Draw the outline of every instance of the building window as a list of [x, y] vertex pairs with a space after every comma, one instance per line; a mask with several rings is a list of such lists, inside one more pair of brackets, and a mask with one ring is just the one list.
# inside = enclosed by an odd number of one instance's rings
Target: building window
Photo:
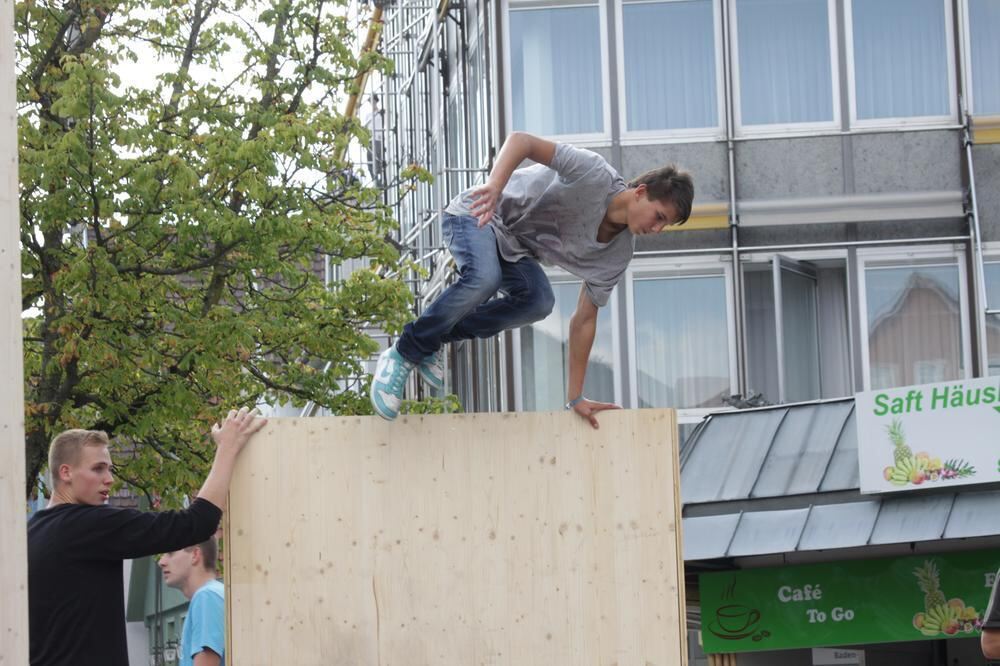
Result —
[[924, 383], [962, 379], [969, 374], [967, 330], [962, 327], [965, 318], [965, 299], [961, 286], [964, 280], [962, 267], [954, 261], [929, 260], [925, 262], [901, 264], [866, 262], [863, 272], [863, 315], [866, 319], [866, 341], [869, 370], [869, 389], [873, 390]]
[[950, 9], [946, 0], [854, 0], [848, 3], [851, 46], [849, 52], [853, 70], [854, 113], [857, 121], [951, 116], [952, 98]]
[[[483, 40], [477, 36], [469, 49], [469, 72], [468, 76], [470, 109], [470, 146], [471, 162], [470, 167], [477, 168], [481, 167], [486, 163], [489, 152], [488, 121], [489, 117], [488, 106], [490, 99], [488, 93], [489, 82], [484, 79], [489, 68], [484, 62], [485, 54], [481, 45]], [[484, 176], [477, 173], [473, 175], [473, 182], [482, 182]]]
[[660, 407], [693, 408], [723, 406], [723, 400], [733, 392], [734, 338], [731, 329], [731, 306], [726, 271], [717, 269], [698, 271], [666, 271], [651, 268], [636, 268], [629, 285], [632, 392], [636, 407]]
[[[1000, 315], [986, 315], [986, 335], [988, 362], [988, 375], [1000, 375]], [[987, 305], [989, 309], [1000, 310], [1000, 261], [984, 262], [984, 272], [987, 297]]]
[[467, 139], [465, 130], [463, 113], [464, 105], [464, 96], [455, 86], [446, 102], [447, 115], [446, 120], [447, 125], [446, 144], [446, 164], [451, 170], [447, 172], [447, 190], [445, 199], [449, 200], [456, 196], [466, 188], [466, 174], [461, 169], [467, 166], [463, 158]]
[[744, 281], [746, 318], [748, 391], [761, 393], [770, 403], [783, 403], [853, 395], [848, 317], [846, 267], [843, 259], [797, 261], [787, 257], [774, 256], [767, 262], [754, 262], [744, 266]]
[[716, 18], [712, 0], [624, 0], [621, 6], [622, 39], [621, 44], [622, 77], [624, 84], [625, 129], [629, 132], [641, 132], [717, 128], [720, 124], [717, 63]]
[[838, 118], [833, 64], [835, 44], [832, 40], [833, 0], [735, 0], [737, 53], [738, 57], [737, 95], [740, 126], [809, 124], [814, 125], [833, 124]]
[[532, 3], [522, 1], [509, 3], [509, 39], [510, 105], [512, 128], [545, 136], [594, 134], [605, 132], [604, 122], [603, 25], [600, 8], [597, 2], [576, 2], [572, 4]]
[[971, 67], [973, 112], [980, 115], [991, 114], [1000, 114], [1000, 48], [1000, 41], [997, 37], [1000, 33], [1000, 3], [995, 0], [968, 0], [969, 39]]
[[[556, 301], [552, 313], [544, 320], [519, 330], [520, 362], [521, 408], [528, 411], [561, 410], [567, 399], [567, 384], [569, 364], [569, 321], [576, 308], [580, 293], [581, 281], [561, 280], [557, 278], [551, 282]], [[613, 328], [615, 293], [613, 293], [608, 306], [599, 309], [596, 334], [585, 379], [584, 394], [590, 399], [605, 402], [618, 402], [616, 387], [615, 337]]]

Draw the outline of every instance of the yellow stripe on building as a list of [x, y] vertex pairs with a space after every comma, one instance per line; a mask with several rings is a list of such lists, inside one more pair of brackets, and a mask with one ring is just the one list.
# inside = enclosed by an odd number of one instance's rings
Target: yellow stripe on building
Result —
[[972, 122], [973, 140], [973, 144], [995, 144], [1000, 143], [1000, 116], [982, 116], [973, 118]]
[[705, 229], [729, 228], [729, 211], [727, 203], [707, 203], [693, 206], [691, 214], [687, 222], [682, 225], [664, 228], [668, 231], [683, 231]]

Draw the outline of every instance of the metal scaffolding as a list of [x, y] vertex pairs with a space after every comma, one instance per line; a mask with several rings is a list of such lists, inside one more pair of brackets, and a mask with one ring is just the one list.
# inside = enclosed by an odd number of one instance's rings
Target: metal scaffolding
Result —
[[[452, 264], [441, 235], [441, 215], [450, 200], [465, 189], [484, 182], [497, 148], [497, 128], [493, 96], [496, 89], [493, 49], [492, 5], [487, 0], [441, 1], [437, 2], [403, 2], [385, 8], [381, 53], [393, 61], [393, 73], [373, 82], [367, 94], [373, 120], [372, 176], [383, 188], [384, 203], [391, 208], [400, 226], [395, 239], [419, 268], [405, 276], [414, 291], [418, 315], [451, 280]], [[496, 338], [451, 345], [446, 393], [457, 391], [467, 411], [489, 411], [508, 408], [501, 365], [504, 359], [502, 344]], [[399, 176], [399, 170], [413, 165], [433, 175], [431, 183], [404, 181]], [[414, 383], [413, 392], [422, 390]]]

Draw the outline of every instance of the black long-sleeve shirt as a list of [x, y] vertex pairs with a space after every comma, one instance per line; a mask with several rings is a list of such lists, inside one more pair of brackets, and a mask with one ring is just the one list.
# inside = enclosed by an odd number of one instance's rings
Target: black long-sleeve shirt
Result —
[[123, 560], [181, 549], [207, 540], [217, 529], [222, 511], [208, 500], [196, 499], [187, 510], [159, 513], [80, 504], [62, 504], [37, 512], [28, 522], [28, 561], [30, 662], [32, 666], [128, 666], [125, 624]]

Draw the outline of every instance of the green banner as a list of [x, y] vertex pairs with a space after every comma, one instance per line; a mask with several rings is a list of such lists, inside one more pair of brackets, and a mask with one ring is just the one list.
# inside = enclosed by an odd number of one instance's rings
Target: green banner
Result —
[[966, 552], [877, 560], [855, 561], [700, 574], [703, 647], [707, 653], [759, 651], [792, 648], [821, 647], [978, 636], [996, 572], [1000, 564], [1000, 552]]

